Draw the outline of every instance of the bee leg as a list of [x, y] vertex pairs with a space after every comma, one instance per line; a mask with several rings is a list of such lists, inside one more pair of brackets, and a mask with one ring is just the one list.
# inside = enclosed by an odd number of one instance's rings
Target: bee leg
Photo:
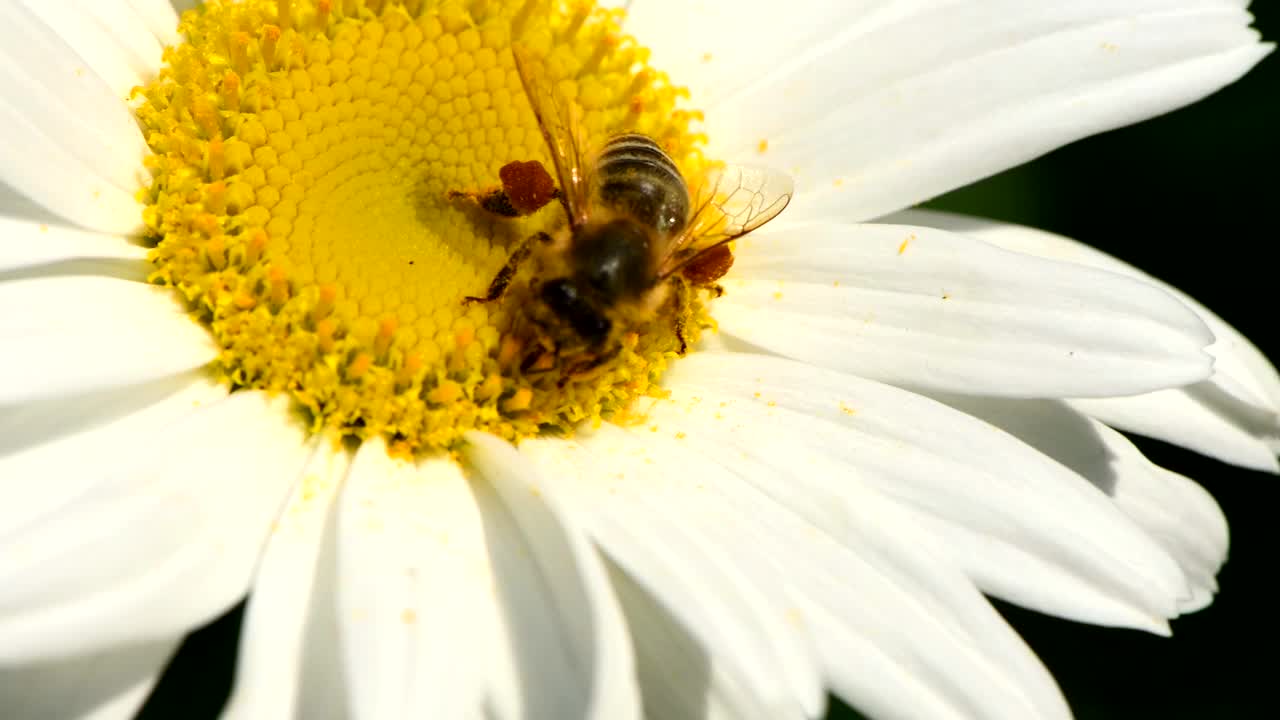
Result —
[[690, 300], [688, 284], [682, 281], [674, 282], [675, 290], [673, 300], [675, 307], [673, 318], [674, 331], [679, 342], [679, 355], [683, 356], [687, 353], [688, 345], [685, 333], [687, 325], [686, 315], [689, 309]]
[[500, 188], [495, 188], [483, 191], [466, 191], [450, 190], [447, 194], [448, 200], [470, 199], [486, 211], [499, 216], [511, 218], [518, 217], [521, 213], [515, 208], [507, 194]]
[[558, 382], [558, 387], [562, 388], [572, 379], [583, 379], [591, 373], [618, 356], [621, 350], [621, 345], [606, 353], [590, 357], [567, 368], [563, 373]]
[[465, 296], [462, 304], [470, 304], [476, 302], [494, 302], [502, 297], [516, 274], [520, 265], [531, 253], [535, 242], [550, 243], [552, 238], [545, 232], [538, 232], [522, 241], [512, 252], [503, 267], [492, 280], [486, 294], [482, 297], [472, 296]]
[[678, 354], [683, 357], [687, 352], [688, 344], [685, 335], [686, 322], [683, 316], [677, 316], [674, 322], [676, 336], [680, 344]]
[[553, 200], [562, 198], [559, 190], [546, 170], [539, 161], [514, 161], [499, 168], [500, 187], [478, 192], [450, 190], [446, 196], [451, 200], [468, 198], [474, 201], [484, 210], [503, 217], [518, 217], [534, 213]]
[[544, 350], [540, 352], [533, 352], [526, 356], [521, 365], [521, 372], [528, 375], [545, 373], [555, 369], [556, 361], [556, 357], [554, 351], [550, 350]]

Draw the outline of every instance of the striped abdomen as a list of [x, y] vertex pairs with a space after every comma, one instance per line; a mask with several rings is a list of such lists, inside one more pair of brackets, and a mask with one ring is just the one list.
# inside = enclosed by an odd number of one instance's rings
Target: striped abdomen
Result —
[[640, 134], [629, 133], [616, 136], [608, 141], [599, 155], [595, 169], [596, 191], [604, 204], [630, 215], [640, 222], [666, 235], [674, 234], [683, 228], [688, 216], [690, 200], [686, 183], [672, 160], [651, 138]]

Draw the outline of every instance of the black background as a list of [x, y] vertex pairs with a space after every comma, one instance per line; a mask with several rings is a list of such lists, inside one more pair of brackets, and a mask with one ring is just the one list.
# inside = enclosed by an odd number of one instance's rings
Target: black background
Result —
[[[1243, 80], [1196, 105], [1155, 120], [1081, 141], [1033, 162], [934, 201], [929, 206], [1027, 224], [1080, 239], [1136, 265], [1191, 294], [1246, 334], [1271, 358], [1280, 358], [1280, 336], [1275, 325], [1276, 227], [1274, 215], [1280, 165], [1280, 59], [1269, 57]], [[1252, 717], [1274, 704], [1275, 652], [1280, 636], [1273, 619], [1272, 575], [1276, 568], [1273, 514], [1280, 510], [1280, 484], [1270, 475], [1238, 469], [1157, 442], [1137, 440], [1154, 461], [1200, 481], [1221, 504], [1232, 527], [1231, 558], [1219, 576], [1220, 594], [1208, 609], [1174, 621], [1172, 639], [1070, 623], [1000, 604], [1000, 610], [1042, 658], [1063, 689], [1076, 715], [1081, 719]], [[188, 639], [141, 714], [143, 718], [215, 717], [228, 692], [240, 618], [238, 609]], [[1253, 3], [1258, 27], [1268, 39], [1280, 38], [1280, 8], [1271, 0]], [[829, 716], [832, 720], [858, 717], [849, 709], [836, 705]]]

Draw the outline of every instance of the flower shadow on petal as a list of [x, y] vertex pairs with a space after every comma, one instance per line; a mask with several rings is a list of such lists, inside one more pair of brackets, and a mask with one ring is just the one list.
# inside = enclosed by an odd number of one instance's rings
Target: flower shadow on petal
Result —
[[713, 703], [712, 665], [709, 654], [657, 601], [651, 594], [637, 583], [620, 567], [606, 557], [605, 565], [632, 633], [641, 690], [647, 716], [676, 719], [713, 717], [710, 707]]
[[[472, 482], [472, 490], [481, 509], [480, 515], [494, 575], [498, 580], [496, 589], [499, 611], [504, 616], [510, 653], [514, 662], [517, 689], [521, 705], [531, 717], [586, 717], [590, 706], [592, 667], [580, 667], [586, 659], [577, 657], [570, 641], [562, 635], [564, 621], [590, 622], [588, 618], [555, 618], [554, 596], [557, 591], [543, 573], [516, 519], [495, 490], [483, 482]], [[576, 678], [578, 687], [560, 687], [546, 681], [557, 676], [562, 680]]]
[[131, 716], [137, 707], [145, 700], [162, 669], [179, 644], [178, 639], [154, 642], [77, 657], [10, 668], [0, 669], [0, 705], [5, 711], [5, 716], [30, 719], [100, 717]]
[[73, 227], [70, 223], [51, 211], [33, 202], [5, 183], [0, 182], [0, 215], [7, 217], [14, 217], [34, 222], [69, 227]]
[[1110, 497], [1115, 496], [1119, 479], [1116, 466], [1117, 456], [1109, 450], [1103, 437], [1089, 418], [1057, 400], [1014, 400], [960, 395], [914, 390], [920, 394], [928, 396], [992, 424], [1020, 439], [1078, 474]]
[[164, 378], [128, 386], [97, 390], [65, 397], [52, 397], [10, 406], [0, 405], [0, 457], [78, 433], [109, 426], [119, 419], [162, 400], [192, 384], [194, 373], [181, 373]]
[[146, 282], [147, 267], [133, 259], [84, 257], [48, 262], [0, 271], [0, 283], [12, 281], [58, 276], [104, 276], [139, 282]]

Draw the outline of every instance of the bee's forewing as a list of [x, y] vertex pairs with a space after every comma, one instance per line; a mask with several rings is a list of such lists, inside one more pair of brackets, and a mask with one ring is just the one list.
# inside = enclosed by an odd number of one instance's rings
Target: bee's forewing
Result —
[[672, 241], [661, 266], [660, 277], [668, 277], [707, 251], [754, 231], [780, 214], [789, 203], [794, 191], [794, 182], [788, 174], [768, 167], [741, 165], [728, 165], [711, 170], [694, 188], [694, 202], [690, 220], [681, 234]]
[[588, 190], [587, 168], [582, 155], [582, 140], [575, 107], [562, 97], [548, 73], [545, 64], [525, 45], [513, 42], [512, 47], [517, 71], [543, 136], [560, 185], [561, 199], [568, 215], [571, 228], [576, 229], [585, 223], [587, 210]]

